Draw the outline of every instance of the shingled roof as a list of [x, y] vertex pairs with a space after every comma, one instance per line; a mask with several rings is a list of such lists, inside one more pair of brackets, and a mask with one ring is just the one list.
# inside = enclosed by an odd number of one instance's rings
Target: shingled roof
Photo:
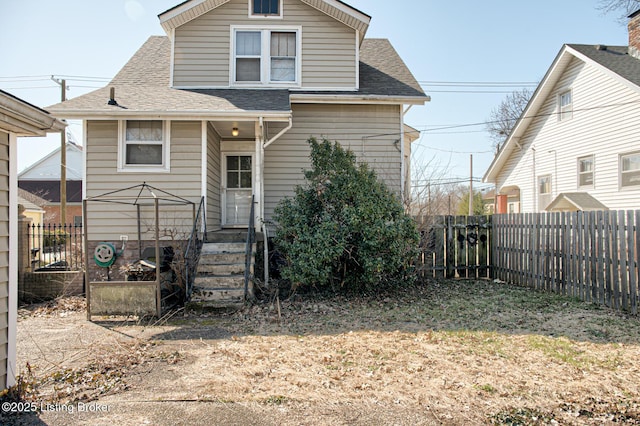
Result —
[[572, 48], [576, 51], [582, 54], [628, 81], [640, 87], [640, 60], [628, 54], [629, 46], [613, 46], [597, 45], [569, 44], [568, 46]]
[[[286, 89], [272, 90], [246, 89], [174, 89], [169, 86], [170, 62], [170, 41], [166, 36], [151, 36], [106, 87], [49, 107], [49, 111], [59, 116], [67, 118], [86, 118], [92, 116], [128, 116], [158, 114], [170, 116], [201, 116], [205, 117], [245, 114], [286, 117], [291, 113], [290, 91]], [[360, 76], [360, 90], [356, 92], [294, 92], [309, 95], [351, 97], [386, 98], [390, 97], [414, 99], [420, 103], [429, 99], [387, 39], [365, 39], [361, 47]], [[115, 90], [116, 105], [108, 105], [111, 87]]]

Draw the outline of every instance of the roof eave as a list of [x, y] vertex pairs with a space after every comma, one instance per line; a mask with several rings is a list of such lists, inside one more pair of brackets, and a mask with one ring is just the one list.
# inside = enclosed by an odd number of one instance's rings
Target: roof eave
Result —
[[497, 153], [483, 178], [483, 183], [496, 183], [497, 177], [515, 147], [519, 146], [519, 141], [525, 133], [531, 123], [546, 100], [549, 93], [566, 67], [569, 61], [569, 55], [575, 56], [573, 49], [569, 50], [568, 46], [565, 43], [535, 91], [520, 117], [516, 123], [513, 130], [505, 142], [502, 149]]
[[124, 110], [116, 111], [107, 108], [100, 110], [51, 110], [51, 114], [57, 117], [66, 119], [93, 120], [121, 120], [131, 118], [167, 119], [186, 120], [194, 119], [211, 120], [228, 120], [233, 119], [249, 121], [262, 117], [274, 121], [288, 121], [292, 114], [291, 111], [203, 111], [196, 110], [192, 111], [144, 111]]
[[[231, 0], [188, 0], [158, 15], [161, 25], [167, 34], [170, 35], [172, 30], [226, 3]], [[343, 13], [362, 23], [356, 27], [342, 21], [346, 25], [350, 26], [360, 31], [361, 35], [361, 42], [371, 21], [371, 17], [357, 9], [339, 0], [301, 0], [310, 6], [320, 10], [314, 3], [318, 1], [322, 2], [339, 12]], [[209, 5], [198, 9], [195, 9], [208, 1]], [[334, 19], [339, 19], [335, 15]]]
[[350, 94], [340, 95], [314, 94], [297, 94], [291, 93], [290, 97], [291, 103], [327, 103], [331, 104], [348, 103], [357, 104], [374, 103], [423, 105], [432, 99], [428, 96], [396, 96], [374, 95], [354, 95]]
[[66, 124], [58, 120], [48, 112], [16, 97], [7, 92], [1, 91], [0, 102], [0, 121], [3, 125], [0, 127], [20, 136], [43, 136], [50, 132], [60, 132], [65, 129]]

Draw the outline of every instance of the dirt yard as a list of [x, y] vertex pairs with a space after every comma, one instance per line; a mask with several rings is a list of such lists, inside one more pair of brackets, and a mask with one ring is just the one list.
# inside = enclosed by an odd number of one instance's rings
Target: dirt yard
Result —
[[36, 413], [0, 418], [1, 424], [94, 425], [319, 425], [553, 424], [572, 425], [640, 424], [640, 321], [574, 300], [483, 281], [436, 282], [398, 294], [369, 299], [335, 297], [312, 301], [297, 297], [283, 302], [259, 305], [228, 314], [175, 312], [159, 321], [139, 321], [109, 318], [88, 323], [82, 299], [61, 299], [57, 303], [21, 310], [18, 326], [18, 356], [24, 400], [32, 404], [22, 411], [36, 409]]

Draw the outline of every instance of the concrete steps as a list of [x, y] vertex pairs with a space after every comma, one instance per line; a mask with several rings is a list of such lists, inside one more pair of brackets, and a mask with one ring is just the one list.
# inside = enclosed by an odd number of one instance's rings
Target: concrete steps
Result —
[[[242, 231], [235, 231], [210, 234], [207, 239], [214, 242], [208, 242], [203, 245], [190, 303], [203, 307], [224, 308], [241, 306], [247, 298], [253, 297], [253, 282], [250, 280], [245, 296], [245, 257], [246, 243], [240, 239], [246, 239], [246, 230]], [[255, 247], [255, 243], [252, 248], [252, 255], [249, 272], [253, 277], [253, 270]]]

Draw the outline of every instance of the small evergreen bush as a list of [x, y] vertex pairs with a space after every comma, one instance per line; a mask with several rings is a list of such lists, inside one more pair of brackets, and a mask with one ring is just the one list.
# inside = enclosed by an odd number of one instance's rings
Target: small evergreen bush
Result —
[[326, 290], [371, 290], [383, 286], [401, 285], [410, 280], [409, 268], [417, 253], [419, 237], [414, 221], [406, 215], [401, 202], [377, 177], [367, 164], [356, 165], [355, 155], [351, 151], [343, 149], [337, 142], [333, 143], [325, 139], [321, 143], [312, 137], [308, 142], [312, 148], [310, 156], [312, 169], [304, 172], [306, 183], [295, 188], [295, 197], [283, 199], [276, 208], [274, 218], [277, 224], [275, 239], [276, 246], [286, 261], [281, 268], [281, 275], [291, 283], [292, 288], [314, 288]]

